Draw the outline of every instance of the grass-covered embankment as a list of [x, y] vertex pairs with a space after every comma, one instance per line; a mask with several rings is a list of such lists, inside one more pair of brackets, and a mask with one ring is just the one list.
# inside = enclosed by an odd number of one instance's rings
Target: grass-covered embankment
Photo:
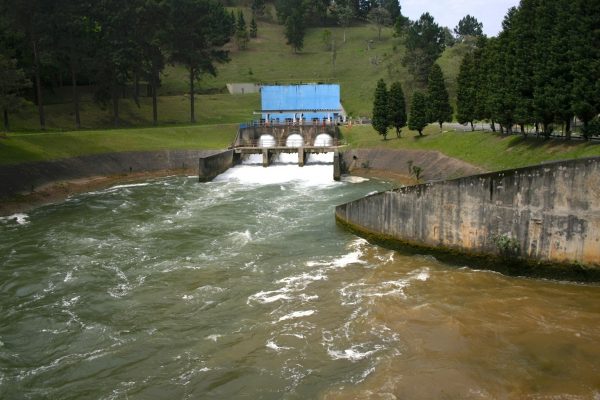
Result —
[[435, 150], [441, 152], [450, 157], [457, 158], [490, 171], [521, 167], [551, 161], [597, 156], [600, 156], [600, 143], [594, 142], [583, 142], [579, 140], [567, 141], [559, 139], [545, 140], [533, 137], [525, 138], [521, 136], [506, 136], [478, 131], [474, 132], [445, 131], [441, 134], [437, 125], [431, 125], [426, 128], [423, 136], [419, 137], [417, 132], [403, 130], [401, 139], [397, 139], [395, 133], [390, 130], [388, 140], [384, 141], [370, 125], [364, 125], [341, 129], [345, 139], [352, 148], [373, 148]]
[[218, 124], [216, 125], [202, 125], [170, 127], [118, 129], [110, 130], [36, 133], [10, 133], [0, 139], [0, 165], [15, 164], [37, 161], [42, 161], [74, 157], [83, 155], [118, 152], [187, 149], [221, 149], [226, 148], [233, 142], [237, 129], [237, 124]]

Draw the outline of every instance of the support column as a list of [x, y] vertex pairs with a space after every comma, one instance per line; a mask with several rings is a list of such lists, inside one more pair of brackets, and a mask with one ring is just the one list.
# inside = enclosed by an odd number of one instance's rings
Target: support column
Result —
[[299, 167], [303, 167], [305, 163], [305, 154], [304, 149], [305, 148], [301, 147], [299, 148], [298, 149], [298, 163]]
[[335, 181], [340, 181], [341, 179], [341, 173], [340, 156], [339, 151], [336, 149], [334, 152], [334, 158], [333, 162], [334, 166], [334, 170], [333, 177]]
[[266, 148], [264, 148], [262, 153], [263, 155], [263, 167], [268, 167], [270, 163], [269, 150]]

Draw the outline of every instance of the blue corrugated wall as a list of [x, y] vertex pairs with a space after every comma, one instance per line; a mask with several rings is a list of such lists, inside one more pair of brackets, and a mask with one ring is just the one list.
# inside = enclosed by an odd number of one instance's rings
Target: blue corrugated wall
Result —
[[[317, 118], [322, 121], [328, 117], [328, 112], [319, 112], [318, 109], [337, 110], [341, 110], [340, 97], [340, 86], [336, 84], [304, 84], [302, 85], [270, 86], [263, 86], [261, 89], [261, 107], [263, 111], [270, 110], [317, 110], [314, 112], [303, 112], [303, 118], [308, 121]], [[279, 118], [282, 122], [287, 118], [294, 118], [294, 113], [270, 113], [270, 119]], [[266, 113], [263, 113], [262, 118], [267, 119]], [[333, 113], [329, 112], [332, 118], [334, 117]]]

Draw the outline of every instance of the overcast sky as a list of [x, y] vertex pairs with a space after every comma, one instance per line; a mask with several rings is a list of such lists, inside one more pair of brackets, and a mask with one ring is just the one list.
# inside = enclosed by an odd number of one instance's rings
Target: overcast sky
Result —
[[474, 16], [479, 22], [483, 23], [483, 30], [486, 35], [491, 36], [496, 36], [501, 29], [501, 23], [509, 8], [518, 5], [519, 0], [413, 0], [400, 0], [401, 10], [402, 14], [412, 20], [416, 20], [425, 12], [429, 12], [434, 18], [439, 25], [448, 27], [452, 30], [458, 23], [458, 21], [468, 14]]

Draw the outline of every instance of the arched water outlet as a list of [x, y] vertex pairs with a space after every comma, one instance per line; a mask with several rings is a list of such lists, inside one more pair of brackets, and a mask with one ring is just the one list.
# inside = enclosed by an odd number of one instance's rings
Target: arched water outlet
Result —
[[275, 139], [272, 135], [264, 134], [260, 136], [259, 141], [259, 147], [266, 148], [274, 147], [276, 143]]
[[314, 146], [323, 147], [329, 147], [333, 146], [333, 138], [328, 134], [323, 133], [316, 136], [314, 143]]
[[289, 135], [286, 141], [286, 147], [303, 147], [304, 145], [304, 141], [303, 137], [299, 134], [292, 134], [290, 135]]

